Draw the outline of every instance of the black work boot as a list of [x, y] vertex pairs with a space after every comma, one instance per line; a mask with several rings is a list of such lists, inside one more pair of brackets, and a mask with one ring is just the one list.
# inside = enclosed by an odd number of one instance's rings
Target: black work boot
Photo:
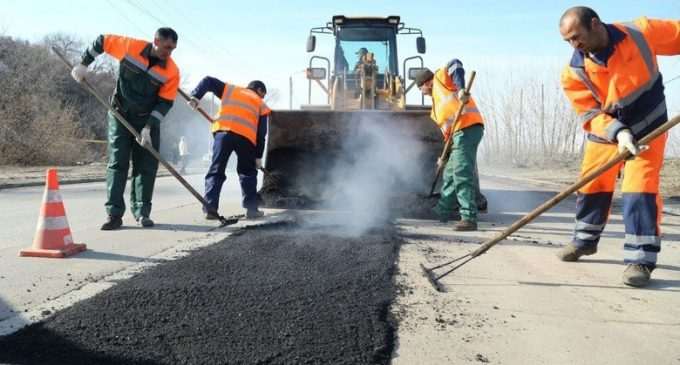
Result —
[[488, 212], [488, 203], [486, 199], [481, 199], [477, 202], [478, 212], [478, 213], [483, 214], [489, 213]]
[[248, 209], [246, 214], [246, 218], [249, 219], [255, 219], [260, 218], [264, 216], [264, 212], [261, 211], [256, 208], [254, 209]]
[[154, 222], [149, 217], [143, 216], [141, 216], [137, 218], [137, 221], [139, 225], [146, 228], [148, 227], [152, 227], [154, 226]]
[[569, 244], [557, 252], [557, 256], [561, 261], [570, 262], [574, 262], [578, 260], [581, 256], [588, 255], [594, 255], [597, 251], [597, 246], [583, 247], [577, 247], [573, 244]]
[[219, 215], [216, 213], [212, 212], [209, 212], [205, 213], [205, 219], [208, 220], [219, 220]]
[[102, 225], [100, 229], [105, 231], [110, 230], [115, 230], [121, 227], [122, 225], [122, 218], [121, 216], [117, 216], [109, 215], [107, 218], [106, 222]]
[[442, 223], [446, 223], [450, 221], [457, 221], [461, 219], [458, 209], [452, 212], [447, 214], [440, 211], [437, 206], [434, 206], [431, 210], [431, 211], [438, 220]]
[[456, 231], [476, 231], [477, 229], [477, 223], [472, 221], [462, 219], [455, 224], [453, 229]]

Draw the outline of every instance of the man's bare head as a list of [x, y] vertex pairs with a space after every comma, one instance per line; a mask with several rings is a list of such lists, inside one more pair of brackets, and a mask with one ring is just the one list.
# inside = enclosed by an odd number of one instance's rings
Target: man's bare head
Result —
[[593, 9], [582, 6], [577, 6], [566, 10], [560, 19], [560, 32], [564, 40], [569, 43], [572, 47], [585, 53], [590, 53], [599, 51], [606, 47], [608, 42], [608, 37], [607, 32], [597, 13]]
[[178, 39], [178, 35], [173, 29], [169, 28], [159, 28], [156, 32], [154, 37], [153, 48], [153, 54], [160, 59], [164, 60], [170, 57], [171, 54], [176, 47]]

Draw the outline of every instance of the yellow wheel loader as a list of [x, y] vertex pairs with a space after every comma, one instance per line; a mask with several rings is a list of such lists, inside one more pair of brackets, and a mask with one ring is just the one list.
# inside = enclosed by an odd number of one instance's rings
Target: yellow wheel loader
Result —
[[[319, 208], [343, 201], [354, 192], [374, 188], [376, 192], [387, 193], [396, 197], [401, 193], [427, 194], [437, 159], [443, 145], [441, 133], [429, 117], [429, 106], [423, 105], [423, 99], [413, 82], [416, 73], [423, 68], [423, 58], [417, 55], [404, 58], [400, 65], [397, 53], [397, 39], [403, 36], [416, 35], [416, 51], [425, 54], [425, 39], [419, 29], [405, 27], [398, 16], [378, 17], [349, 17], [337, 15], [324, 27], [312, 28], [307, 43], [307, 52], [315, 52], [317, 36], [327, 35], [334, 39], [333, 58], [315, 55], [310, 58], [306, 74], [308, 81], [308, 104], [301, 106], [300, 110], [275, 110], [270, 118], [265, 160], [265, 174], [260, 194], [266, 206], [281, 208]], [[406, 95], [411, 89], [418, 94], [419, 105], [406, 105]], [[311, 105], [313, 87], [328, 103]], [[415, 64], [416, 67], [406, 69], [407, 64]], [[400, 74], [399, 65], [404, 71]]]

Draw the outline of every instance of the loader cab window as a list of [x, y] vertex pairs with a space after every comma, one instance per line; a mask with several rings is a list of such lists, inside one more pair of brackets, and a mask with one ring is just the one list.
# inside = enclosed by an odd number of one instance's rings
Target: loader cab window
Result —
[[335, 61], [336, 73], [341, 74], [344, 66], [348, 75], [352, 73], [365, 51], [372, 53], [379, 73], [384, 75], [385, 71], [393, 74], [397, 74], [396, 59], [396, 36], [393, 28], [371, 27], [346, 27], [341, 29], [338, 33], [335, 56]]

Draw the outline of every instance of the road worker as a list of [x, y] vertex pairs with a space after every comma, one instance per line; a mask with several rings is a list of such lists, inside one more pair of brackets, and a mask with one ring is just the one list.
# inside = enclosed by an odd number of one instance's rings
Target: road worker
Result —
[[153, 43], [122, 36], [109, 34], [100, 35], [83, 54], [80, 63], [73, 68], [72, 77], [80, 83], [88, 73], [87, 67], [102, 53], [106, 53], [119, 61], [119, 75], [114, 94], [111, 100], [112, 108], [119, 112], [142, 136], [135, 144], [134, 136], [109, 112], [107, 116], [108, 126], [107, 200], [105, 205], [108, 216], [107, 221], [102, 225], [101, 230], [113, 230], [122, 226], [122, 217], [125, 211], [124, 194], [130, 160], [132, 158], [132, 171], [130, 201], [132, 212], [138, 224], [144, 227], [150, 227], [155, 224], [150, 218], [154, 185], [158, 166], [158, 162], [151, 153], [141, 146], [151, 146], [158, 151], [160, 144], [160, 124], [172, 106], [179, 86], [180, 77], [178, 68], [172, 59], [171, 54], [176, 47], [178, 37], [176, 32], [170, 28], [161, 28], [156, 31]]
[[[263, 99], [267, 92], [265, 84], [260, 80], [251, 81], [246, 88], [223, 82], [207, 75], [191, 93], [190, 106], [195, 109], [198, 105], [199, 101], [208, 91], [221, 98], [221, 107], [219, 117], [212, 125], [212, 131], [214, 138], [211, 164], [205, 179], [205, 199], [214, 211], [218, 210], [221, 188], [226, 179], [225, 170], [231, 153], [235, 152], [237, 156], [237, 172], [239, 176], [242, 194], [242, 205], [246, 210], [246, 218], [253, 219], [261, 217], [265, 214], [258, 209], [258, 201], [256, 189], [257, 183], [257, 169], [261, 169], [268, 118], [271, 112]], [[206, 211], [206, 219], [219, 219], [216, 215]]]
[[641, 18], [629, 23], [603, 23], [593, 9], [585, 7], [572, 7], [562, 15], [559, 26], [561, 35], [574, 49], [571, 60], [562, 72], [561, 81], [565, 93], [574, 108], [587, 135], [581, 172], [583, 176], [603, 165], [619, 153], [627, 150], [635, 157], [618, 165], [581, 188], [578, 193], [576, 211], [576, 225], [572, 242], [559, 252], [558, 257], [563, 261], [577, 261], [582, 255], [594, 255], [610, 211], [617, 174], [623, 168], [623, 216], [625, 228], [624, 251], [624, 262], [627, 266], [623, 274], [623, 283], [638, 287], [647, 285], [655, 268], [660, 247], [660, 223], [662, 211], [662, 200], [659, 193], [659, 177], [662, 166], [667, 135], [663, 135], [650, 142], [646, 149], [636, 145], [637, 141], [668, 120], [662, 77], [659, 71], [657, 55], [680, 55], [680, 21]]
[[[416, 76], [416, 84], [424, 95], [428, 95], [432, 97], [431, 117], [439, 127], [446, 141], [452, 138], [453, 143], [450, 155], [447, 161], [437, 161], [438, 166], [445, 165], [440, 199], [434, 209], [440, 220], [445, 221], [454, 217], [456, 205], [459, 205], [460, 220], [454, 225], [454, 229], [460, 231], [472, 231], [477, 229], [478, 207], [477, 200], [483, 198], [479, 192], [479, 184], [478, 177], [475, 172], [477, 151], [484, 132], [482, 117], [470, 95], [465, 89], [465, 73], [462, 62], [457, 59], [453, 59], [444, 67], [439, 69], [434, 73], [428, 69], [421, 70]], [[463, 113], [456, 124], [453, 120], [461, 103], [466, 104]]]

